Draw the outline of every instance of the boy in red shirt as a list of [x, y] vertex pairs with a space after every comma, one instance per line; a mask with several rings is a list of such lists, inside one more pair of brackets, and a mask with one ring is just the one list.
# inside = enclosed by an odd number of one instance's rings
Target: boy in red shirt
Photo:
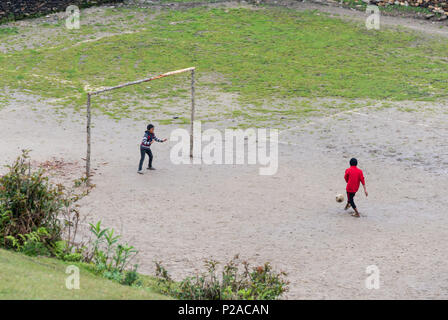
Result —
[[358, 161], [354, 157], [350, 161], [350, 168], [346, 169], [344, 178], [347, 183], [346, 192], [347, 190], [347, 203], [345, 209], [346, 210], [351, 206], [355, 212], [354, 217], [360, 217], [359, 213], [353, 199], [355, 195], [359, 188], [360, 183], [362, 183], [366, 197], [369, 195], [366, 189], [365, 181], [362, 170], [357, 167]]

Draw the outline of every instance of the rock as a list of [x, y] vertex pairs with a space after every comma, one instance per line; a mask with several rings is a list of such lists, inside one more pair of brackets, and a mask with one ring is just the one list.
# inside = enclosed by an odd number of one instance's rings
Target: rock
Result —
[[0, 3], [0, 20], [11, 16], [15, 19], [19, 19], [30, 16], [37, 15], [46, 15], [46, 19], [52, 17], [46, 14], [59, 11], [64, 12], [69, 5], [76, 5], [79, 7], [86, 7], [95, 5], [99, 5], [107, 3], [116, 3], [124, 1], [122, 0], [25, 0], [17, 1], [19, 0], [10, 1], [2, 0]]
[[[365, 0], [361, 1], [372, 4], [376, 4], [380, 6], [396, 5], [397, 6], [405, 6], [420, 7], [428, 9], [434, 13], [443, 15], [444, 16], [448, 16], [448, 1], [444, 0], [369, 0], [371, 1]], [[424, 15], [426, 19], [430, 19], [434, 17], [433, 13], [425, 15]], [[440, 21], [446, 20], [446, 17], [441, 17]], [[423, 15], [420, 13], [416, 13], [416, 15]]]

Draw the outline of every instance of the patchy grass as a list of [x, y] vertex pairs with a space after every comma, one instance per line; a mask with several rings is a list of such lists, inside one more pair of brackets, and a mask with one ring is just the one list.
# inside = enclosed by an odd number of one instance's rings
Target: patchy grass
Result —
[[[140, 20], [133, 25], [135, 33], [111, 35], [92, 42], [77, 43], [73, 39], [96, 32], [100, 26], [86, 25], [78, 31], [66, 31], [66, 38], [54, 47], [16, 51], [9, 54], [0, 54], [0, 86], [29, 91], [47, 98], [62, 99], [58, 102], [78, 109], [84, 106], [84, 91], [101, 86], [110, 86], [167, 71], [196, 65], [199, 78], [197, 92], [207, 99], [207, 92], [221, 92], [237, 94], [241, 105], [256, 109], [270, 103], [282, 101], [287, 103], [285, 113], [301, 115], [311, 114], [315, 111], [302, 103], [288, 103], [297, 98], [332, 97], [346, 99], [433, 100], [447, 96], [446, 89], [448, 82], [448, 47], [443, 40], [429, 40], [415, 33], [387, 30], [367, 30], [363, 25], [332, 18], [318, 11], [299, 12], [285, 8], [239, 9], [200, 8], [163, 11], [150, 21]], [[181, 75], [110, 93], [106, 96], [95, 97], [93, 107], [115, 119], [131, 116], [135, 109], [141, 107], [141, 101], [151, 101], [151, 107], [162, 109], [161, 101], [168, 104], [178, 99], [188, 99], [188, 77]], [[115, 9], [106, 11], [107, 21], [100, 24], [113, 26], [116, 21], [133, 21], [134, 15], [130, 9]], [[268, 112], [260, 109], [260, 116], [252, 115], [246, 110], [240, 117], [266, 117]], [[147, 9], [135, 9], [140, 14]]]
[[18, 34], [18, 29], [15, 27], [0, 27], [0, 38], [4, 36], [10, 35], [13, 34]]
[[89, 271], [87, 267], [79, 264], [80, 270], [80, 290], [68, 290], [66, 287], [66, 278], [70, 275], [65, 273], [68, 264], [55, 259], [47, 258], [34, 258], [5, 250], [0, 249], [0, 300], [8, 299], [40, 299], [44, 300], [77, 299], [155, 299], [167, 299], [167, 297], [154, 292], [146, 287], [153, 284], [151, 277], [144, 277], [144, 288], [140, 288], [125, 286], [104, 278], [96, 276]]

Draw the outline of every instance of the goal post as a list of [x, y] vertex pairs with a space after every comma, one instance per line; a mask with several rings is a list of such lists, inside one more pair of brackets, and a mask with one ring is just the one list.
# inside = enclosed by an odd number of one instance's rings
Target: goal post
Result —
[[135, 81], [125, 83], [112, 87], [105, 88], [100, 90], [89, 92], [87, 94], [87, 124], [86, 128], [87, 134], [87, 143], [86, 166], [86, 179], [88, 186], [90, 183], [91, 159], [91, 104], [92, 96], [98, 95], [106, 92], [115, 90], [130, 86], [139, 84], [186, 72], [191, 72], [191, 110], [190, 143], [190, 157], [193, 158], [193, 124], [195, 116], [195, 67], [188, 67], [190, 68], [181, 69], [168, 72], [152, 77]]

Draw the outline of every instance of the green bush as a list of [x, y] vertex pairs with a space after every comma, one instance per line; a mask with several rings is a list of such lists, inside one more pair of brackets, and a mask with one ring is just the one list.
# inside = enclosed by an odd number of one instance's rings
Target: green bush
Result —
[[60, 240], [62, 241], [58, 241], [53, 244], [53, 249], [52, 251], [55, 257], [61, 260], [69, 262], [78, 262], [82, 261], [84, 257], [85, 247], [75, 248], [70, 248], [66, 241], [64, 240]]
[[49, 235], [46, 229], [41, 226], [38, 230], [24, 235], [20, 234], [19, 233], [18, 238], [11, 236], [7, 236], [6, 238], [11, 247], [17, 251], [25, 254], [31, 256], [49, 256], [51, 255], [50, 251], [41, 239]]
[[236, 256], [226, 264], [223, 269], [220, 277], [217, 270], [218, 262], [211, 260], [206, 261], [206, 271], [195, 276], [188, 277], [180, 282], [173, 281], [166, 269], [162, 266], [160, 262], [156, 262], [156, 274], [159, 290], [178, 299], [195, 300], [234, 300], [238, 299], [247, 300], [271, 300], [278, 299], [287, 290], [288, 283], [285, 279], [286, 273], [273, 271], [269, 263], [253, 268], [246, 262], [241, 262], [238, 256]]
[[127, 244], [122, 244], [118, 242], [121, 236], [115, 234], [115, 229], [102, 228], [100, 221], [95, 224], [90, 224], [90, 231], [95, 237], [91, 244], [90, 254], [86, 258], [86, 262], [90, 262], [94, 264], [96, 272], [109, 279], [128, 285], [136, 285], [140, 283], [139, 277], [137, 271], [138, 265], [134, 265], [134, 270], [126, 271], [127, 266], [138, 253], [134, 247]]
[[[90, 231], [94, 236], [94, 240], [86, 244], [76, 242], [76, 238], [79, 221], [79, 213], [74, 203], [87, 194], [90, 189], [80, 194], [76, 194], [74, 190], [68, 190], [61, 185], [52, 185], [42, 170], [32, 171], [29, 160], [28, 151], [24, 150], [21, 156], [9, 167], [9, 172], [0, 178], [0, 246], [32, 256], [51, 256], [66, 261], [91, 263], [94, 267], [94, 271], [101, 274], [105, 277], [127, 285], [137, 285], [141, 283], [137, 271], [137, 264], [130, 270], [125, 270], [132, 259], [136, 256], [137, 252], [134, 247], [127, 244], [118, 243], [120, 236], [115, 234], [114, 229], [102, 228], [100, 221], [96, 224], [90, 224]], [[74, 188], [80, 188], [85, 184], [86, 180], [82, 178], [74, 181]]]
[[58, 215], [64, 207], [64, 203], [65, 199], [62, 187], [49, 184], [48, 178], [44, 176], [42, 171], [31, 172], [28, 157], [28, 151], [23, 151], [22, 155], [16, 160], [12, 166], [8, 166], [9, 172], [0, 178], [0, 246], [16, 249], [26, 244], [27, 248], [38, 247], [35, 243], [39, 242], [48, 247], [53, 243], [61, 239], [62, 226], [58, 219]]
[[121, 285], [122, 284], [130, 286], [141, 286], [142, 284], [142, 282], [139, 275], [137, 271], [138, 265], [134, 265], [134, 269], [127, 271], [121, 281]]
[[[32, 171], [29, 158], [29, 151], [23, 150], [21, 154], [12, 165], [8, 166], [9, 170], [4, 176], [0, 177], [0, 246], [34, 256], [53, 256], [66, 261], [82, 261], [85, 249], [82, 245], [75, 242], [79, 220], [79, 214], [74, 204], [82, 197], [87, 194], [89, 190], [80, 194], [76, 194], [73, 189], [67, 190], [64, 186], [51, 184], [45, 174], [43, 170]], [[81, 183], [75, 182], [75, 187], [80, 187]]]

